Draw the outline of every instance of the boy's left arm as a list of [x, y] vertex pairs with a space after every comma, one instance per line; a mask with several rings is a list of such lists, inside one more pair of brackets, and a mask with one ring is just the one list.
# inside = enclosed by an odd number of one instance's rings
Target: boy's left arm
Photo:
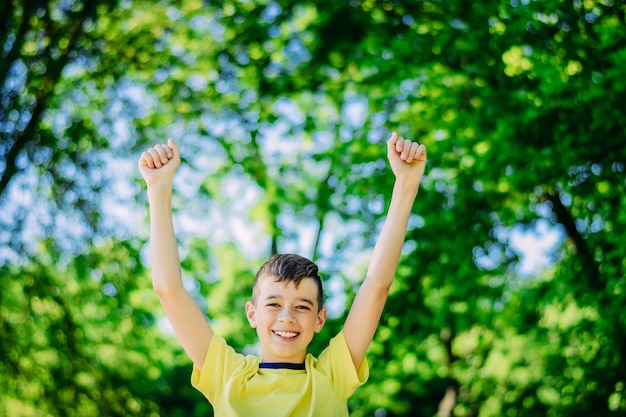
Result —
[[358, 369], [375, 333], [394, 277], [404, 241], [410, 213], [424, 172], [426, 161], [426, 150], [424, 146], [397, 136], [395, 131], [387, 143], [387, 152], [389, 161], [396, 179], [386, 219], [373, 250], [366, 276], [354, 300], [343, 329], [343, 334], [351, 354], [354, 365]]

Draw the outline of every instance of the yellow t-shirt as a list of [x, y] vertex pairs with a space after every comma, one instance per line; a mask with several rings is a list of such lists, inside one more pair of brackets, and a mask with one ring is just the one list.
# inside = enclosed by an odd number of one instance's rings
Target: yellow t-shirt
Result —
[[221, 338], [213, 336], [201, 371], [194, 367], [191, 378], [192, 386], [202, 392], [212, 405], [216, 417], [336, 417], [348, 416], [347, 401], [354, 391], [367, 380], [369, 373], [367, 361], [363, 360], [358, 370], [354, 366], [342, 331], [330, 341], [328, 346], [317, 359], [308, 353], [305, 359], [305, 370], [277, 369], [259, 368], [259, 359], [253, 355], [245, 356], [236, 352]]

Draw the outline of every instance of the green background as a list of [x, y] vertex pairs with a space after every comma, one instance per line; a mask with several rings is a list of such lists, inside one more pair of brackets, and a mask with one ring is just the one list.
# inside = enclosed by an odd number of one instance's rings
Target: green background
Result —
[[626, 414], [626, 233], [626, 5], [621, 0], [395, 1], [80, 1], [6, 0], [0, 10], [0, 416], [211, 416], [210, 404], [188, 384], [191, 364], [172, 336], [151, 285], [147, 249], [147, 199], [135, 165], [141, 151], [172, 136], [180, 143], [184, 159], [175, 181], [174, 208], [186, 286], [209, 315], [217, 332], [237, 347], [253, 353], [255, 336], [242, 313], [257, 267], [273, 252], [297, 252], [318, 261], [326, 281], [331, 319], [310, 350], [316, 354], [339, 328], [360, 279], [390, 196], [393, 177], [386, 164], [384, 142], [391, 130], [426, 144], [429, 158], [398, 272], [379, 330], [368, 352], [372, 377], [348, 402], [353, 416], [622, 416]]

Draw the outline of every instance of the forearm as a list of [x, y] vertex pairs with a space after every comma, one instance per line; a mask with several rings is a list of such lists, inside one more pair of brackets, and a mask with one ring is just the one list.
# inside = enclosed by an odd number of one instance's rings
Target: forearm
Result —
[[387, 215], [379, 236], [374, 247], [365, 279], [356, 296], [344, 325], [343, 333], [355, 367], [359, 367], [377, 328], [396, 270], [406, 235], [406, 231], [413, 204], [423, 175], [426, 162], [426, 150], [424, 146], [401, 138], [394, 132], [387, 143], [387, 152], [391, 167], [396, 178]]
[[359, 366], [374, 335], [387, 298], [389, 289], [393, 281], [404, 241], [411, 211], [418, 189], [418, 185], [396, 180], [393, 190], [392, 197], [386, 218], [373, 250], [366, 276], [357, 294], [347, 318], [343, 331], [355, 366]]
[[148, 188], [148, 197], [150, 205], [150, 249], [152, 268], [152, 280], [154, 289], [161, 294], [182, 288], [180, 260], [172, 219], [172, 191], [171, 187], [160, 186]]
[[387, 215], [379, 236], [374, 247], [366, 277], [366, 282], [385, 288], [390, 287], [393, 281], [403, 245], [405, 240], [408, 223], [413, 204], [418, 192], [418, 186], [412, 183], [406, 182], [401, 180], [397, 180], [394, 185], [390, 204]]

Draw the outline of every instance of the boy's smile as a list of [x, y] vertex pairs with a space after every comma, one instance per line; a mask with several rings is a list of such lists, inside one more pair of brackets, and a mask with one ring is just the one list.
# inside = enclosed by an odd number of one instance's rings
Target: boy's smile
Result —
[[266, 362], [279, 362], [302, 363], [306, 355], [306, 350], [315, 333], [320, 331], [326, 319], [326, 309], [319, 309], [317, 303], [317, 287], [314, 280], [309, 278], [303, 279], [297, 287], [292, 281], [286, 281], [278, 282], [270, 277], [265, 277], [258, 284], [255, 300], [246, 304], [246, 313], [251, 326], [256, 329], [262, 347], [262, 360]]

